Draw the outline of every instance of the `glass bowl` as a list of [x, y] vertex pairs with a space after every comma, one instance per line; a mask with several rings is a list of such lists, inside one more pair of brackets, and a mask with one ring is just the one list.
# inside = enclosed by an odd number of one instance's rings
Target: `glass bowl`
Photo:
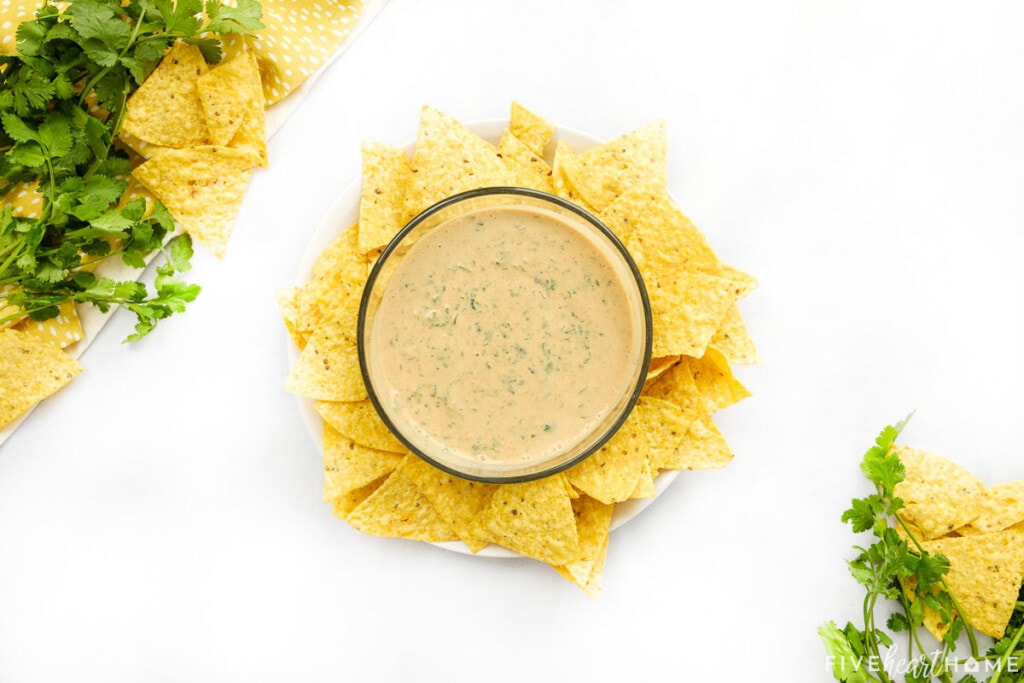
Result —
[[360, 304], [357, 339], [360, 368], [371, 402], [386, 425], [410, 451], [444, 471], [468, 479], [492, 483], [511, 483], [541, 478], [569, 468], [598, 450], [624, 423], [642, 390], [650, 359], [652, 329], [650, 307], [642, 277], [626, 248], [595, 216], [556, 196], [525, 188], [503, 187], [466, 191], [440, 201], [413, 218], [384, 249], [370, 273]]

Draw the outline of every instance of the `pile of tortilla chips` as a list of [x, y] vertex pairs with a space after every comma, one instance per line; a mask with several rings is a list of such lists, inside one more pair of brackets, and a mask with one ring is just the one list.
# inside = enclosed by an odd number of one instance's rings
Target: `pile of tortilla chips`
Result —
[[132, 178], [167, 207], [178, 226], [217, 256], [223, 256], [254, 167], [267, 167], [264, 98], [259, 68], [254, 51], [243, 51], [211, 67], [206, 63], [198, 47], [178, 41], [129, 100], [120, 136], [123, 143], [144, 160], [133, 171]]
[[[1011, 617], [1024, 576], [1024, 480], [987, 487], [970, 472], [949, 460], [935, 454], [903, 446], [893, 446], [905, 469], [905, 479], [895, 487], [894, 493], [905, 502], [900, 515], [926, 552], [945, 555], [951, 564], [946, 579], [949, 589], [962, 609], [962, 615], [975, 629], [995, 638], [1001, 638]], [[925, 607], [924, 625], [940, 640], [949, 628], [934, 611]], [[913, 599], [914, 587], [913, 582], [903, 585], [907, 593]], [[916, 552], [916, 547], [911, 543], [910, 552]]]
[[[736, 303], [757, 285], [752, 277], [719, 262], [706, 240], [679, 209], [666, 190], [666, 143], [664, 123], [655, 123], [588, 150], [573, 150], [563, 141], [554, 142], [554, 126], [523, 107], [513, 103], [509, 126], [495, 146], [440, 110], [424, 107], [413, 153], [379, 143], [363, 144], [363, 171], [358, 223], [343, 231], [318, 258], [307, 283], [278, 292], [279, 307], [290, 334], [301, 352], [286, 382], [286, 389], [311, 400], [324, 421], [324, 496], [338, 516], [365, 533], [433, 542], [460, 540], [474, 553], [493, 543], [549, 564], [592, 596], [599, 592], [614, 506], [626, 500], [655, 496], [655, 479], [661, 471], [721, 468], [733, 457], [711, 414], [750, 395], [732, 374], [730, 363], [756, 363], [757, 354]], [[496, 485], [468, 481], [440, 471], [407, 452], [376, 415], [361, 378], [356, 345], [356, 320], [361, 292], [376, 256], [406, 221], [435, 202], [457, 192], [487, 186], [523, 186], [560, 195], [595, 213], [624, 241], [641, 269], [652, 301], [654, 357], [642, 396], [621, 430], [596, 454], [565, 472], [532, 482]]]

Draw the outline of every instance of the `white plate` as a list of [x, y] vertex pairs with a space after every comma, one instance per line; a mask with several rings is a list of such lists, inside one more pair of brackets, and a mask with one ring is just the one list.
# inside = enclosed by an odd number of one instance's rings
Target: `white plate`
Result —
[[[296, 277], [296, 284], [301, 285], [311, 277], [313, 264], [320, 253], [345, 229], [357, 221], [361, 190], [361, 181], [357, 178], [340, 193], [314, 232], [303, 255]], [[301, 397], [297, 397], [300, 413], [314, 442], [321, 452], [323, 445], [323, 420], [314, 407], [314, 401]], [[655, 499], [634, 499], [617, 504], [614, 509], [611, 529], [616, 529], [637, 515]], [[466, 124], [473, 132], [496, 144], [509, 124], [507, 120], [494, 119], [473, 122]], [[555, 141], [563, 140], [575, 150], [579, 151], [601, 143], [596, 138], [575, 130], [558, 127], [554, 137]], [[492, 544], [474, 554], [480, 556], [510, 558], [521, 557], [518, 553]], [[678, 471], [666, 471], [655, 479], [655, 488], [658, 495], [676, 478]], [[460, 541], [434, 543], [440, 547], [461, 553], [472, 554], [468, 547]], [[289, 362], [293, 365], [299, 356], [299, 350], [293, 345], [289, 345]], [[409, 143], [405, 148], [406, 153], [411, 154], [415, 143]]]

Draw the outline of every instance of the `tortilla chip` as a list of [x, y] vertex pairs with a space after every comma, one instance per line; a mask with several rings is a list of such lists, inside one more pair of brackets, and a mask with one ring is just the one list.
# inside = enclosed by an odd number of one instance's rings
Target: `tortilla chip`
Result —
[[497, 485], [471, 481], [449, 474], [417, 458], [408, 462], [405, 471], [406, 475], [415, 483], [420, 491], [434, 507], [440, 516], [471, 551], [475, 553], [490, 543], [490, 534], [481, 523], [481, 514], [489, 504], [498, 487]]
[[660, 452], [658, 464], [662, 469], [679, 470], [697, 470], [720, 469], [729, 464], [734, 456], [730, 447], [709, 412], [703, 411], [691, 422], [684, 438], [672, 449], [668, 448]]
[[[694, 421], [704, 414], [695, 402], [693, 410], [685, 410], [673, 402], [649, 396], [642, 396], [637, 403], [643, 406], [641, 415], [647, 435], [649, 470], [651, 477], [649, 495], [653, 497], [653, 477], [662, 469], [684, 469], [686, 464], [683, 448], [687, 443], [688, 433]], [[635, 490], [632, 497], [639, 497], [638, 493], [644, 492], [642, 485], [647, 485], [642, 474], [638, 487], [639, 491]]]
[[528, 482], [507, 484], [498, 487], [488, 505], [481, 514], [481, 526], [486, 529], [493, 541], [522, 555], [553, 565], [561, 565], [571, 561], [579, 553], [579, 543], [572, 503], [566, 491], [563, 473]]
[[514, 185], [515, 176], [506, 166], [495, 147], [471, 131], [454, 118], [434, 108], [424, 106], [421, 115], [414, 155], [411, 166], [412, 180], [406, 197], [404, 216], [406, 221], [438, 201], [459, 192], [485, 187]]
[[327, 424], [359, 445], [369, 448], [396, 453], [406, 453], [407, 449], [388, 429], [377, 413], [369, 399], [361, 401], [347, 402], [319, 401], [315, 403], [315, 408]]
[[521, 187], [529, 188], [550, 193], [554, 193], [551, 177], [551, 168], [543, 158], [537, 154], [508, 130], [505, 130], [498, 144], [498, 151], [506, 165], [514, 175], [514, 185]]
[[644, 263], [642, 270], [646, 274], [646, 270], [663, 272], [677, 270], [721, 276], [725, 276], [725, 270], [704, 236], [672, 200], [662, 185], [638, 185], [628, 189], [605, 208], [601, 214], [603, 221], [625, 241], [638, 264]]
[[570, 484], [584, 493], [606, 504], [611, 504], [629, 499], [643, 474], [649, 451], [642, 404], [639, 402], [617, 433], [595, 453], [566, 471]]
[[512, 102], [510, 110], [510, 133], [538, 157], [544, 158], [546, 148], [552, 137], [555, 129], [553, 125], [542, 117], [529, 110], [517, 102]]
[[347, 515], [346, 522], [361, 532], [384, 537], [396, 537], [429, 542], [442, 542], [458, 539], [451, 527], [441, 518], [427, 499], [419, 490], [416, 485], [404, 472], [406, 462], [416, 456], [408, 455], [377, 489]]
[[404, 197], [411, 180], [410, 160], [402, 150], [379, 143], [363, 143], [362, 148], [362, 185], [359, 212], [358, 235], [358, 253], [365, 254], [386, 245], [404, 225]]
[[969, 533], [992, 533], [997, 532], [1024, 521], [1024, 480], [1020, 480], [997, 485], [986, 489], [982, 499], [979, 515], [964, 527], [957, 530], [963, 535], [969, 528]]
[[269, 166], [267, 145], [265, 109], [261, 106], [252, 109], [244, 116], [241, 124], [235, 134], [228, 143], [228, 147], [249, 153], [254, 156], [253, 166], [264, 168]]
[[263, 106], [262, 90], [259, 71], [254, 51], [245, 51], [224, 60], [198, 78], [197, 89], [209, 134], [209, 144], [226, 147], [238, 131], [246, 115], [252, 110]]
[[571, 181], [570, 176], [578, 167], [576, 155], [566, 142], [559, 140], [556, 145], [554, 157], [552, 164], [551, 183], [554, 194], [577, 205], [593, 214], [597, 215], [596, 211], [584, 198]]
[[304, 348], [308, 338], [298, 327], [299, 308], [297, 304], [300, 287], [293, 287], [276, 288], [274, 295], [278, 311], [294, 344], [300, 349]]
[[[921, 542], [924, 549], [930, 553], [944, 555], [951, 562], [945, 582], [963, 610], [962, 616], [977, 630], [997, 639], [1002, 638], [1013, 611], [1024, 576], [1024, 525], [1016, 525], [1000, 532], [973, 536], [943, 538]], [[925, 619], [925, 625], [940, 640], [947, 630], [933, 614], [931, 619]]]
[[73, 358], [49, 341], [20, 330], [5, 328], [0, 331], [0, 375], [3, 379], [3, 391], [0, 395], [0, 430], [41, 401], [57, 392], [82, 371], [81, 367]]
[[[656, 497], [655, 478], [658, 472], [656, 467], [652, 463], [652, 456], [650, 451], [643, 463], [640, 476], [634, 489], [629, 498], [631, 499], [652, 498]], [[651, 446], [651, 452], [655, 448]], [[648, 441], [651, 440], [649, 435]]]
[[724, 409], [750, 396], [750, 392], [735, 378], [728, 361], [722, 354], [713, 348], [708, 348], [703, 357], [699, 359], [684, 357], [682, 362], [686, 363], [708, 411], [713, 412]]
[[356, 343], [356, 319], [352, 305], [329, 310], [302, 350], [285, 383], [286, 390], [304, 397], [325, 401], [361, 401], [368, 396], [361, 374]]
[[614, 506], [604, 504], [587, 496], [581, 496], [572, 503], [579, 541], [579, 549], [577, 555], [567, 563], [556, 568], [564, 577], [573, 582], [592, 597], [598, 597], [602, 583], [600, 579], [608, 546], [610, 528]]
[[357, 310], [362, 290], [368, 275], [366, 259], [358, 252], [357, 239], [357, 225], [353, 224], [334, 239], [317, 258], [312, 268], [312, 276], [307, 282], [289, 294], [289, 315], [297, 336], [306, 340], [312, 335], [327, 311], [342, 307]]
[[691, 421], [697, 418], [701, 414], [707, 411], [704, 399], [694, 380], [689, 364], [680, 362], [667, 369], [661, 376], [645, 387], [643, 394], [643, 398], [659, 399], [670, 402], [680, 409], [683, 419]]
[[588, 203], [600, 212], [629, 188], [638, 185], [665, 186], [667, 173], [667, 141], [664, 121], [657, 121], [603, 144], [580, 153], [577, 158], [578, 165], [567, 169], [571, 183]]
[[363, 487], [391, 473], [403, 459], [404, 455], [368, 448], [359, 444], [325, 423], [323, 431], [324, 445], [323, 449], [324, 501], [331, 501]]
[[210, 136], [198, 87], [199, 78], [209, 69], [198, 47], [179, 41], [174, 44], [157, 67], [128, 100], [126, 113], [122, 126], [124, 131], [143, 141], [161, 146], [179, 148], [210, 144]]
[[709, 341], [709, 346], [714, 348], [722, 354], [729, 362], [744, 365], [750, 365], [759, 363], [760, 359], [756, 346], [742, 317], [738, 305], [734, 303], [730, 306], [716, 331]]
[[969, 523], [977, 517], [981, 511], [985, 493], [983, 484], [971, 473], [946, 458], [918, 449], [898, 445], [893, 448], [905, 468], [905, 479], [894, 487], [894, 494], [903, 500], [905, 506], [899, 514], [905, 521], [920, 530], [922, 539], [933, 539], [947, 534]]
[[645, 382], [644, 393], [665, 373], [681, 361], [681, 356], [676, 355], [674, 356], [664, 356], [656, 358], [652, 358], [649, 364]]
[[653, 324], [652, 357], [674, 354], [702, 357], [716, 331], [720, 326], [729, 308], [735, 302], [735, 296], [730, 290], [729, 281], [722, 277], [701, 273], [669, 271], [657, 272], [640, 267], [649, 293]]
[[159, 199], [171, 213], [178, 226], [218, 257], [223, 257], [251, 175], [254, 158], [251, 153], [226, 147], [212, 146], [200, 146], [186, 149], [171, 149], [153, 157], [135, 169], [132, 175]]
[[758, 282], [753, 276], [732, 266], [722, 264], [723, 274], [734, 284], [734, 292], [737, 298], [741, 299], [746, 297], [758, 287]]
[[331, 502], [332, 513], [340, 519], [346, 520], [349, 514], [382, 485], [386, 477], [381, 478], [363, 487], [342, 494], [334, 498]]

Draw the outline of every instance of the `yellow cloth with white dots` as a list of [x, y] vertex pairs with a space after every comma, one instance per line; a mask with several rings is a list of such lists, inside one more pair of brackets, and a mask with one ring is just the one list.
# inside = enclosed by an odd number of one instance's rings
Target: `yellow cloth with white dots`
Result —
[[[352, 30], [362, 11], [362, 0], [350, 0], [346, 2], [327, 0], [262, 0], [264, 29], [257, 32], [255, 39], [247, 39], [258, 58], [267, 104], [271, 105], [287, 96], [327, 61]], [[223, 40], [225, 53], [228, 57], [242, 48], [240, 36], [228, 35]]]

